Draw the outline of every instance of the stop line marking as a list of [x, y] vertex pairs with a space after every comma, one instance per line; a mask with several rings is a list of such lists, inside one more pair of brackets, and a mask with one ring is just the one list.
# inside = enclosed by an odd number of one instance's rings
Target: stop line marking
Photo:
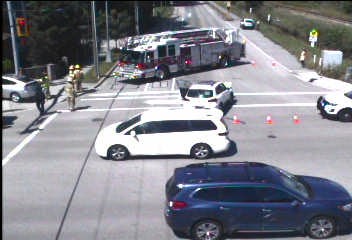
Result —
[[[101, 100], [122, 99], [120, 100], [127, 99], [134, 99], [137, 97], [141, 99], [152, 98], [150, 99], [157, 98], [161, 98], [176, 97], [176, 96], [180, 97], [180, 91], [176, 90], [177, 91], [158, 91], [136, 92], [130, 92], [120, 93], [119, 96], [115, 97], [117, 93], [111, 93], [89, 94], [88, 96], [98, 97], [96, 98], [85, 98], [79, 99], [83, 101], [96, 100]], [[329, 93], [333, 91], [322, 91], [320, 92], [241, 92], [243, 93], [239, 92], [240, 93], [234, 92], [235, 97], [236, 96], [269, 96], [292, 95], [324, 95]], [[157, 96], [140, 96], [142, 95], [159, 95]], [[120, 97], [122, 96], [136, 96], [134, 97]], [[169, 95], [160, 95], [162, 94], [171, 94]], [[172, 95], [177, 95], [175, 96], [170, 96]]]

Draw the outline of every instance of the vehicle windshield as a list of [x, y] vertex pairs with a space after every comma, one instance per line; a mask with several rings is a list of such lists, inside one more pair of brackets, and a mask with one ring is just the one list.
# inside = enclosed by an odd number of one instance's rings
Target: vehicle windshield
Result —
[[188, 93], [187, 94], [188, 97], [197, 98], [208, 98], [213, 97], [213, 92], [210, 90], [194, 89], [189, 89]]
[[116, 132], [119, 133], [133, 125], [141, 120], [141, 114], [139, 114], [135, 116], [124, 122], [123, 122], [116, 127]]
[[119, 61], [124, 62], [131, 64], [143, 63], [144, 61], [144, 54], [145, 53], [136, 51], [128, 50], [124, 50], [121, 55], [119, 59]]
[[303, 183], [299, 181], [299, 179], [294, 175], [282, 169], [275, 167], [272, 168], [279, 174], [283, 184], [288, 188], [302, 196], [306, 198], [309, 198], [309, 193], [307, 189]]
[[344, 95], [349, 98], [352, 99], [352, 91], [350, 91], [344, 94]]

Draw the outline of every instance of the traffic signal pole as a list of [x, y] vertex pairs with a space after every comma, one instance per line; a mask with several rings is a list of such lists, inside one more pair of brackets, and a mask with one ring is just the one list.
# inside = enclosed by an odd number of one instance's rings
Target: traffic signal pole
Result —
[[7, 3], [8, 13], [10, 26], [11, 36], [12, 45], [14, 62], [15, 70], [15, 74], [18, 75], [19, 73], [19, 62], [18, 47], [16, 39], [16, 35], [15, 33], [16, 27], [14, 23], [14, 19], [12, 13], [11, 1], [7, 1]]

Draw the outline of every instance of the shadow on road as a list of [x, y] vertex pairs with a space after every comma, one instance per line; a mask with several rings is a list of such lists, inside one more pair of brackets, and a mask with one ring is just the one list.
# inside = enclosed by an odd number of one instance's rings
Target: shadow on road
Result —
[[5, 129], [13, 126], [11, 125], [14, 125], [14, 122], [17, 118], [17, 116], [3, 116], [2, 119], [2, 128]]

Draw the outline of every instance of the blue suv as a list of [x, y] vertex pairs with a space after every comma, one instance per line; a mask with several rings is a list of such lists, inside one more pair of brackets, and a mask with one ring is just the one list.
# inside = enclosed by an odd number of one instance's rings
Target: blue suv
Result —
[[330, 180], [322, 178], [307, 176], [294, 175], [274, 166], [256, 162], [220, 162], [216, 163], [201, 163], [188, 165], [184, 167], [176, 168], [172, 177], [166, 183], [166, 205], [164, 214], [167, 223], [178, 237], [189, 238], [196, 240], [219, 240], [232, 233], [244, 231], [263, 232], [274, 231], [297, 231], [317, 239], [328, 238], [342, 232], [350, 233], [352, 226], [352, 199], [350, 194], [339, 184]]

